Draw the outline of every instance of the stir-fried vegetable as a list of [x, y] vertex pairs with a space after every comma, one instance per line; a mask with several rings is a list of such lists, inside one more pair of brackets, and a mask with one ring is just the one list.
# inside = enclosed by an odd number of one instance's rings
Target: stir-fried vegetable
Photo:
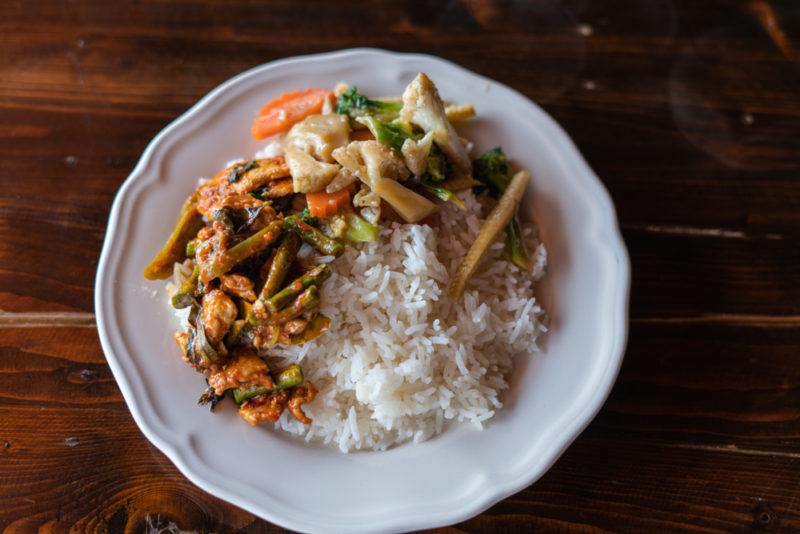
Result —
[[319, 251], [326, 255], [339, 256], [344, 252], [344, 246], [339, 242], [326, 236], [318, 229], [306, 223], [299, 217], [295, 215], [284, 218], [283, 225], [285, 229], [296, 232], [301, 239]]
[[311, 285], [296, 298], [290, 305], [276, 313], [272, 316], [272, 320], [276, 323], [284, 323], [291, 320], [312, 309], [318, 306], [320, 300], [319, 293], [316, 285]]
[[205, 283], [226, 273], [238, 264], [255, 254], [264, 250], [275, 241], [276, 241], [280, 234], [282, 225], [281, 221], [274, 221], [264, 228], [226, 251], [218, 253], [212, 262], [201, 267], [200, 279]]
[[324, 281], [330, 277], [331, 272], [330, 267], [326, 264], [322, 264], [315, 267], [311, 270], [295, 280], [276, 294], [264, 301], [266, 307], [270, 312], [275, 313], [287, 306], [299, 295], [307, 288], [314, 286], [321, 286]]
[[237, 388], [233, 390], [233, 396], [236, 403], [241, 404], [247, 400], [259, 395], [264, 395], [272, 391], [287, 389], [300, 385], [304, 379], [302, 371], [299, 365], [293, 364], [281, 371], [275, 378], [275, 385], [272, 389], [261, 386], [255, 386], [244, 390]]
[[[501, 148], [497, 147], [488, 151], [473, 162], [473, 172], [476, 179], [488, 187], [493, 196], [498, 197], [504, 193], [511, 180], [511, 171], [509, 163]], [[518, 217], [515, 212], [506, 229], [506, 243], [513, 263], [523, 269], [530, 270], [532, 266], [532, 262], [521, 236]]]
[[420, 135], [414, 135], [410, 123], [396, 122], [384, 122], [371, 116], [358, 117], [357, 121], [367, 127], [374, 138], [380, 143], [396, 150], [400, 150], [406, 139], [423, 137]]
[[258, 161], [252, 160], [251, 161], [234, 166], [231, 170], [227, 178], [229, 183], [235, 183], [248, 171], [258, 167], [259, 166]]
[[336, 214], [342, 211], [350, 202], [350, 192], [346, 189], [343, 189], [330, 193], [323, 191], [312, 193], [306, 193], [306, 199], [308, 206], [309, 212], [312, 217], [318, 217], [325, 218]]
[[450, 294], [455, 298], [460, 298], [468, 281], [478, 266], [481, 259], [503, 227], [507, 225], [516, 212], [519, 202], [522, 198], [529, 179], [529, 174], [525, 171], [520, 171], [514, 176], [497, 204], [485, 221], [478, 235], [459, 266], [451, 281]]
[[199, 266], [196, 265], [191, 274], [181, 285], [171, 297], [171, 303], [174, 308], [179, 309], [187, 308], [193, 304], [195, 300], [195, 295], [199, 278], [200, 270]]
[[292, 263], [295, 259], [301, 243], [299, 238], [294, 232], [288, 232], [284, 236], [276, 252], [269, 269], [267, 277], [259, 297], [262, 300], [267, 300], [279, 291], [290, 269]]
[[[413, 224], [424, 223], [435, 226], [439, 220], [431, 217], [443, 200], [466, 209], [457, 192], [482, 184], [499, 200], [451, 281], [451, 294], [460, 296], [482, 256], [504, 226], [511, 259], [517, 265], [530, 265], [515, 212], [528, 176], [522, 172], [512, 179], [507, 159], [499, 148], [488, 152], [474, 162], [474, 180], [466, 141], [460, 138], [450, 122], [474, 116], [474, 107], [467, 105], [445, 106], [433, 82], [422, 72], [404, 89], [402, 100], [370, 99], [354, 87], [338, 86], [334, 92], [314, 88], [282, 94], [265, 104], [251, 125], [255, 139], [276, 135], [266, 149], [275, 157], [233, 162], [204, 182], [184, 204], [172, 235], [143, 273], [149, 280], [169, 277], [176, 261], [193, 270], [169, 296], [173, 307], [189, 310], [188, 327], [174, 336], [187, 362], [206, 376], [207, 386], [199, 402], [216, 404], [229, 390], [239, 407], [239, 415], [251, 424], [278, 420], [285, 409], [304, 425], [311, 422], [301, 408], [316, 397], [316, 387], [304, 379], [300, 365], [292, 365], [275, 374], [266, 362], [273, 347], [299, 345], [316, 339], [330, 329], [333, 321], [320, 312], [323, 286], [333, 272], [328, 263], [345, 252], [345, 244], [356, 247], [386, 236], [380, 218]], [[326, 257], [310, 252], [304, 242]]]
[[424, 183], [421, 184], [423, 189], [444, 202], [452, 202], [462, 210], [466, 208], [460, 198], [452, 191], [444, 187]]
[[192, 195], [183, 205], [178, 221], [172, 233], [165, 244], [148, 266], [144, 269], [144, 278], [151, 280], [168, 278], [173, 272], [173, 264], [184, 259], [188, 242], [192, 240], [200, 229], [204, 226], [201, 215], [197, 210], [197, 202], [196, 195]]
[[254, 121], [252, 127], [252, 135], [257, 139], [263, 139], [272, 135], [287, 131], [296, 123], [308, 116], [320, 112], [326, 99], [331, 92], [320, 89], [305, 89], [307, 90], [281, 94], [281, 96], [268, 102], [261, 110], [258, 117]]
[[340, 114], [346, 114], [353, 118], [361, 117], [367, 115], [372, 116], [383, 121], [391, 121], [397, 117], [402, 107], [402, 102], [390, 102], [370, 99], [359, 93], [357, 87], [351, 87], [343, 94], [339, 96], [337, 101], [336, 112]]
[[345, 233], [345, 239], [354, 242], [370, 242], [375, 240], [379, 233], [379, 228], [354, 213], [349, 213], [347, 216], [348, 227]]

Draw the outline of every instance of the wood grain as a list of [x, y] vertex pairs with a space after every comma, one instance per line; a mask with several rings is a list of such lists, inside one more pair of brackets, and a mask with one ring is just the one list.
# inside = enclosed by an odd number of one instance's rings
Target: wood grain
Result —
[[170, 526], [202, 532], [274, 532], [282, 530], [194, 488], [137, 430], [106, 365], [92, 323], [94, 273], [112, 198], [150, 138], [217, 84], [249, 67], [280, 57], [354, 46], [373, 46], [437, 54], [516, 88], [544, 107], [568, 132], [613, 196], [633, 264], [630, 343], [619, 381], [600, 415], [541, 481], [469, 521], [440, 532], [691, 532], [800, 531], [800, 372], [800, 181], [800, 3], [759, 0], [688, 0], [372, 2], [126, 1], [6, 2], [0, 10], [0, 246], [0, 530], [7, 532], [139, 532]]
[[[703, 325], [685, 329], [683, 339], [676, 339], [671, 326], [640, 327], [633, 333], [624, 371], [602, 414], [542, 481], [454, 529], [469, 532], [491, 532], [530, 524], [543, 531], [594, 529], [635, 532], [646, 530], [727, 531], [744, 530], [760, 522], [768, 512], [770, 525], [790, 531], [800, 527], [800, 511], [795, 503], [800, 491], [796, 437], [800, 431], [797, 403], [781, 402], [781, 391], [794, 398], [800, 391], [796, 348], [800, 342], [800, 329], [747, 329]], [[208, 532], [273, 532], [275, 528], [194, 488], [137, 430], [111, 378], [92, 328], [12, 329], [4, 329], [0, 358], [0, 483], [0, 523], [10, 532], [27, 532], [45, 526], [58, 530], [73, 526], [82, 531], [140, 531], [149, 522]]]

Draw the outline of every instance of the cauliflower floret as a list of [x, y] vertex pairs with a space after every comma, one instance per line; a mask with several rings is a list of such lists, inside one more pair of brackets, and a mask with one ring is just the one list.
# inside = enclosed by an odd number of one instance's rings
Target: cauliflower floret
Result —
[[426, 217], [435, 211], [435, 205], [424, 197], [401, 185], [398, 181], [406, 179], [409, 173], [402, 160], [392, 150], [376, 141], [356, 141], [333, 151], [333, 157], [344, 167], [354, 174], [382, 199], [389, 203], [406, 222], [415, 223]]
[[334, 163], [332, 156], [334, 150], [347, 144], [349, 140], [349, 119], [345, 116], [336, 114], [312, 115], [293, 126], [286, 137], [285, 148], [285, 156], [293, 181], [293, 190], [298, 193], [316, 192], [324, 189], [340, 171], [340, 166]]
[[295, 147], [311, 155], [318, 160], [330, 163], [334, 162], [331, 154], [333, 150], [348, 143], [350, 130], [348, 117], [340, 114], [330, 114], [326, 115], [311, 115], [292, 127], [287, 136], [287, 144]]
[[466, 173], [471, 173], [471, 163], [469, 157], [454, 128], [447, 119], [444, 105], [433, 82], [423, 73], [419, 73], [415, 79], [407, 86], [403, 94], [403, 107], [400, 113], [400, 118], [418, 125], [425, 131], [433, 133], [433, 139], [458, 169]]
[[358, 181], [358, 177], [346, 168], [342, 167], [339, 172], [326, 187], [326, 193], [332, 193], [344, 189], [354, 182]]
[[427, 159], [430, 152], [433, 140], [433, 132], [428, 132], [422, 139], [415, 141], [408, 137], [404, 142], [401, 148], [401, 152], [407, 166], [415, 176], [422, 176], [425, 172], [427, 168]]
[[287, 146], [285, 152], [285, 158], [289, 168], [293, 181], [293, 188], [295, 193], [303, 193], [316, 192], [324, 189], [338, 173], [340, 169], [339, 165], [317, 161], [312, 156], [300, 149], [294, 146]]

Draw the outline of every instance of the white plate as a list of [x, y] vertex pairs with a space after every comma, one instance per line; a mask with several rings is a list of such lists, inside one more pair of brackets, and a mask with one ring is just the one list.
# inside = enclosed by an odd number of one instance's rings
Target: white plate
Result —
[[[100, 339], [111, 368], [135, 420], [145, 435], [193, 482], [205, 490], [270, 521], [294, 530], [343, 532], [402, 531], [440, 526], [465, 520], [534, 482], [551, 466], [600, 409], [617, 375], [626, 343], [629, 263], [610, 197], [559, 126], [537, 106], [516, 91], [439, 58], [357, 49], [277, 61], [249, 70], [215, 89], [153, 139], [114, 201], [96, 280], [95, 303]], [[241, 422], [230, 405], [214, 414], [195, 404], [203, 380], [181, 361], [171, 335], [177, 326], [163, 294], [163, 283], [144, 282], [141, 272], [170, 231], [182, 201], [195, 188], [197, 177], [210, 175], [229, 159], [250, 156], [261, 146], [250, 137], [249, 126], [254, 114], [268, 99], [284, 91], [307, 87], [330, 87], [343, 80], [358, 86], [368, 95], [398, 94], [419, 70], [428, 73], [447, 100], [474, 103], [478, 116], [465, 131], [479, 152], [500, 144], [518, 166], [531, 170], [533, 179], [522, 209], [536, 220], [550, 256], [542, 296], [552, 324], [543, 355], [529, 362], [518, 359], [510, 391], [504, 396], [505, 406], [483, 431], [458, 425], [426, 443], [400, 446], [386, 452], [343, 454], [331, 448], [310, 445], [266, 427], [255, 429]]]

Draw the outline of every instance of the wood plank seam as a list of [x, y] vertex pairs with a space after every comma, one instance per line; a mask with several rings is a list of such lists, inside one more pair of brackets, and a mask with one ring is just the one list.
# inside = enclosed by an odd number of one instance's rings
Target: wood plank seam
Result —
[[692, 237], [712, 237], [730, 239], [755, 240], [757, 239], [772, 240], [784, 240], [785, 236], [775, 233], [753, 234], [741, 231], [719, 228], [706, 228], [677, 225], [657, 225], [635, 224], [621, 224], [623, 230], [635, 231]]
[[85, 312], [10, 312], [0, 311], [0, 328], [28, 328], [51, 327], [95, 327], [96, 323], [94, 314]]
[[779, 451], [769, 451], [754, 449], [748, 449], [740, 448], [734, 444], [720, 445], [707, 445], [680, 443], [665, 443], [665, 447], [689, 450], [693, 450], [713, 452], [721, 452], [757, 456], [777, 457], [793, 459], [800, 459], [800, 453], [785, 452]]
[[[630, 319], [631, 325], [719, 325], [792, 328], [800, 327], [800, 315], [753, 315], [720, 313], [695, 316], [673, 317], [635, 317]], [[0, 311], [0, 328], [29, 328], [52, 327], [96, 327], [96, 322], [95, 314], [86, 312], [10, 312]]]
[[631, 324], [693, 325], [718, 325], [793, 328], [800, 327], [800, 315], [752, 315], [719, 313], [721, 314], [708, 314], [696, 316], [680, 317], [647, 317], [630, 319]]

